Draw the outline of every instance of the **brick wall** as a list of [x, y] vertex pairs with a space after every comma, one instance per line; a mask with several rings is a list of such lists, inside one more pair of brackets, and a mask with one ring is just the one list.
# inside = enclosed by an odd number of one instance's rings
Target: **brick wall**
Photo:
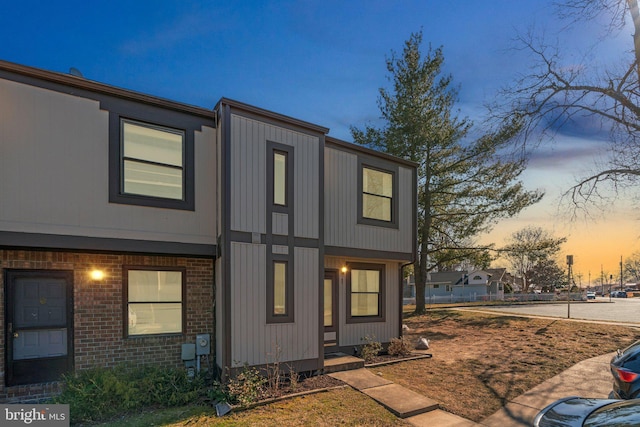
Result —
[[[196, 333], [210, 333], [213, 340], [213, 260], [198, 258], [63, 252], [48, 251], [0, 250], [0, 283], [4, 284], [4, 269], [65, 270], [74, 272], [73, 294], [74, 302], [74, 362], [76, 371], [94, 367], [113, 367], [121, 363], [154, 364], [169, 366], [181, 366], [181, 344], [195, 342]], [[184, 336], [159, 336], [123, 338], [123, 283], [122, 266], [136, 266], [181, 267], [186, 268], [186, 323]], [[30, 386], [4, 387], [5, 351], [4, 327], [0, 339], [0, 401], [35, 399], [49, 395], [57, 390], [57, 384], [39, 384]], [[0, 287], [0, 322], [5, 326], [5, 286]], [[93, 281], [88, 274], [94, 269], [105, 271], [106, 277], [100, 281]], [[213, 354], [208, 360], [213, 361]]]

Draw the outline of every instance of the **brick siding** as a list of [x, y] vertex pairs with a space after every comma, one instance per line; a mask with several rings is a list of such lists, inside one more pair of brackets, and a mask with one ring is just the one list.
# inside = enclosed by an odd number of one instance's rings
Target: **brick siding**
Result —
[[[74, 302], [74, 365], [75, 372], [94, 367], [114, 367], [123, 363], [181, 366], [181, 344], [195, 342], [195, 334], [210, 333], [213, 341], [213, 324], [214, 290], [213, 259], [199, 258], [43, 251], [13, 250], [0, 249], [0, 283], [4, 284], [4, 269], [65, 270], [74, 272], [73, 294]], [[173, 335], [123, 338], [123, 266], [186, 267], [186, 316], [185, 335]], [[35, 400], [48, 396], [58, 391], [58, 383], [10, 387], [5, 387], [5, 335], [3, 330], [0, 339], [0, 401]], [[0, 290], [0, 323], [5, 326], [5, 285]], [[100, 281], [93, 281], [88, 275], [94, 269], [105, 271], [106, 277]], [[206, 367], [212, 368], [213, 354], [204, 362]]]

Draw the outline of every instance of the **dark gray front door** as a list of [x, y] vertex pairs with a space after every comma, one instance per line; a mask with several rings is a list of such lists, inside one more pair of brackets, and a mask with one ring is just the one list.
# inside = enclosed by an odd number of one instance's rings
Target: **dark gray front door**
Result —
[[6, 284], [5, 288], [7, 297], [6, 314], [6, 386], [40, 383], [59, 380], [61, 375], [72, 370], [73, 362], [72, 304], [73, 286], [73, 273], [66, 271], [36, 270], [6, 270]]

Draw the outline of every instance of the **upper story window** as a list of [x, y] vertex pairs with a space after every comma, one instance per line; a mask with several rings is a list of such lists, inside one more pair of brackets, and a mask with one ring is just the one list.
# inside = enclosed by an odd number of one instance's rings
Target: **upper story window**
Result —
[[267, 154], [266, 158], [267, 162], [266, 176], [267, 184], [266, 184], [268, 208], [267, 216], [269, 217], [273, 212], [293, 214], [294, 196], [294, 184], [293, 180], [294, 174], [294, 147], [270, 141], [267, 141]]
[[124, 267], [124, 293], [126, 311], [124, 317], [128, 321], [125, 330], [127, 336], [182, 333], [184, 326], [183, 318], [185, 311], [183, 307], [185, 287], [184, 270], [168, 270], [143, 267], [144, 268]]
[[116, 203], [186, 210], [195, 210], [194, 132], [194, 124], [187, 121], [183, 122], [169, 118], [163, 125], [122, 117], [115, 112], [110, 112], [109, 185], [109, 202]]
[[184, 171], [185, 167], [184, 154], [185, 137], [183, 131], [140, 123], [122, 119], [121, 125], [122, 133], [122, 193], [175, 200], [184, 200]]
[[362, 178], [363, 182], [362, 191], [362, 204], [363, 208], [362, 213], [363, 217], [377, 220], [390, 222], [392, 218], [393, 190], [393, 175], [390, 173], [365, 167], [362, 167]]
[[288, 156], [286, 152], [274, 151], [273, 156], [273, 204], [281, 206], [287, 206], [287, 168]]
[[398, 184], [397, 180], [398, 172], [398, 168], [378, 159], [359, 158], [358, 183], [358, 224], [372, 225], [391, 228], [397, 228], [398, 190]]

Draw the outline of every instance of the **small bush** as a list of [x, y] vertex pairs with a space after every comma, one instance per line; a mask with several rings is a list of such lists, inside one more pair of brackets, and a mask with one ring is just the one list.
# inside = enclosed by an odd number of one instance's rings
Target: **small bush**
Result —
[[62, 393], [54, 398], [54, 403], [70, 404], [71, 423], [92, 422], [103, 420], [151, 405], [161, 407], [177, 406], [195, 402], [207, 395], [203, 377], [188, 378], [184, 369], [153, 367], [133, 367], [124, 365], [113, 369], [95, 368], [68, 375], [63, 378], [64, 385]]
[[388, 347], [388, 353], [393, 356], [409, 356], [412, 352], [412, 347], [408, 340], [404, 336], [399, 338], [392, 338], [390, 343]]
[[300, 374], [296, 371], [294, 369], [290, 369], [289, 376], [289, 381], [292, 392], [296, 392], [299, 386], [300, 382]]
[[382, 344], [375, 340], [375, 336], [370, 336], [368, 335], [364, 337], [365, 343], [362, 347], [360, 353], [361, 357], [367, 362], [373, 361], [378, 355], [382, 349]]
[[246, 406], [257, 401], [263, 396], [265, 391], [266, 379], [262, 376], [256, 368], [252, 368], [247, 365], [245, 365], [244, 369], [234, 377], [229, 380], [227, 384], [227, 388], [230, 399], [233, 403], [238, 403], [243, 406]]

